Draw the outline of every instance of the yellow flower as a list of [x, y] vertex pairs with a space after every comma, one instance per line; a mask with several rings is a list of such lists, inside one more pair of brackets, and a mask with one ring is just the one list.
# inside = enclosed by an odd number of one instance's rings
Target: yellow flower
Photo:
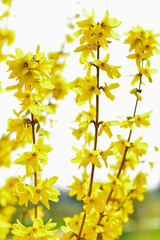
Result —
[[91, 211], [94, 210], [99, 212], [103, 212], [105, 210], [106, 204], [105, 197], [104, 199], [103, 193], [99, 192], [101, 193], [95, 194], [91, 197], [85, 197], [84, 200], [84, 208], [87, 215], [90, 214]]
[[12, 71], [10, 75], [10, 78], [15, 78], [19, 81], [19, 85], [22, 89], [23, 85], [27, 91], [31, 90], [34, 87], [40, 94], [42, 90], [42, 88], [46, 88], [53, 89], [54, 87], [53, 83], [51, 82], [50, 75], [53, 64], [52, 60], [46, 60], [46, 56], [45, 58], [43, 52], [39, 52], [40, 48], [38, 44], [36, 52], [36, 56], [31, 53], [24, 54], [22, 50], [18, 48], [17, 47], [15, 51], [16, 55], [14, 56], [12, 55], [8, 55], [14, 60], [10, 60], [6, 62], [9, 67], [8, 71]]
[[108, 64], [109, 56], [109, 54], [107, 54], [103, 60], [104, 61], [102, 61], [98, 59], [92, 62], [92, 64], [93, 64], [99, 67], [101, 70], [106, 71], [107, 74], [109, 78], [113, 79], [114, 77], [119, 78], [121, 76], [118, 70], [119, 67], [120, 69], [120, 66], [113, 66]]
[[118, 153], [122, 154], [120, 155], [124, 154], [125, 148], [128, 147], [129, 149], [130, 145], [130, 144], [127, 140], [123, 139], [121, 135], [117, 135], [117, 136], [119, 140], [120, 141], [114, 142], [112, 144], [112, 148], [114, 156], [115, 155]]
[[97, 50], [96, 49], [94, 46], [88, 45], [85, 45], [78, 47], [73, 51], [76, 52], [82, 52], [80, 58], [80, 63], [83, 64], [85, 63], [90, 55], [91, 53], [92, 58], [95, 59], [95, 55], [93, 51], [93, 50]]
[[11, 4], [11, 0], [2, 0], [2, 3], [8, 5], [10, 8]]
[[130, 92], [130, 94], [134, 94], [137, 98], [140, 102], [142, 100], [142, 96], [140, 95], [141, 91], [140, 89], [140, 91], [136, 88], [132, 89]]
[[107, 150], [103, 151], [102, 150], [100, 154], [101, 156], [103, 161], [104, 161], [106, 168], [108, 167], [107, 161], [107, 157], [113, 155], [113, 153], [111, 149], [112, 146], [110, 146]]
[[60, 76], [56, 76], [58, 77], [54, 77], [53, 81], [54, 83], [54, 88], [51, 93], [53, 93], [53, 97], [57, 100], [64, 99], [64, 98], [68, 93], [69, 87], [67, 83], [66, 84], [65, 79]]
[[153, 31], [151, 30], [144, 30], [141, 26], [137, 25], [138, 26], [131, 28], [133, 29], [126, 33], [125, 34], [127, 37], [125, 41], [123, 42], [126, 44], [130, 44], [130, 48], [129, 51], [135, 50], [135, 54], [131, 55], [130, 54], [131, 58], [135, 58], [137, 60], [137, 64], [139, 67], [140, 60], [144, 59], [146, 60], [152, 56], [154, 52], [158, 54], [160, 53], [158, 49], [157, 48], [158, 45], [160, 45], [158, 41], [157, 42], [156, 37], [160, 35], [160, 34], [153, 34]]
[[11, 232], [13, 233], [11, 234], [21, 237], [23, 237], [23, 239], [32, 240], [43, 240], [45, 239], [50, 240], [56, 237], [57, 237], [56, 232], [58, 230], [50, 230], [53, 229], [56, 225], [56, 223], [51, 223], [52, 219], [50, 219], [44, 226], [43, 220], [38, 218], [34, 220], [33, 224], [34, 225], [30, 227], [26, 227], [22, 225], [18, 219], [17, 218], [17, 223], [12, 225], [13, 229]]
[[112, 137], [112, 133], [110, 127], [112, 124], [109, 122], [104, 122], [101, 124], [101, 128], [100, 128], [98, 133], [99, 137], [102, 133], [103, 132], [105, 132], [108, 136], [110, 139]]
[[11, 227], [11, 223], [8, 222], [2, 214], [0, 214], [0, 225], [1, 239], [4, 240], [8, 237], [7, 236], [9, 233]]
[[84, 169], [84, 171], [82, 175], [83, 180], [82, 181], [76, 177], [74, 176], [73, 175], [74, 181], [72, 184], [73, 185], [67, 186], [72, 189], [70, 191], [69, 193], [69, 197], [70, 195], [71, 197], [75, 195], [76, 195], [76, 199], [79, 201], [80, 201], [84, 198], [83, 197], [87, 195], [88, 191], [89, 176], [86, 171], [86, 169]]
[[111, 37], [115, 39], [119, 39], [119, 34], [116, 33], [111, 29], [116, 28], [120, 26], [122, 22], [120, 21], [118, 21], [114, 18], [110, 19], [112, 18], [109, 18], [109, 14], [108, 10], [106, 10], [105, 15], [100, 24], [102, 29], [108, 33], [107, 39], [108, 38], [110, 38]]
[[13, 95], [18, 98], [21, 102], [21, 104], [20, 104], [22, 107], [18, 114], [18, 116], [24, 112], [25, 111], [29, 109], [30, 112], [37, 118], [38, 118], [41, 111], [45, 111], [50, 114], [52, 114], [54, 113], [54, 109], [52, 109], [52, 107], [48, 105], [44, 105], [40, 102], [42, 102], [44, 98], [44, 96], [34, 93], [27, 91], [23, 92], [18, 92]]
[[138, 173], [137, 174], [135, 178], [134, 177], [133, 183], [135, 187], [135, 189], [132, 194], [133, 199], [134, 198], [137, 198], [139, 202], [140, 201], [143, 201], [144, 199], [144, 195], [143, 195], [147, 190], [146, 186], [143, 185], [147, 185], [147, 182], [146, 177], [149, 175], [141, 172]]
[[30, 127], [28, 120], [30, 119], [20, 118], [20, 117], [17, 119], [9, 119], [8, 122], [8, 126], [7, 131], [14, 132], [16, 132], [17, 136], [16, 134], [16, 141], [19, 142], [24, 141], [28, 141], [30, 144], [32, 141], [32, 132], [31, 125]]
[[73, 163], [80, 163], [78, 168], [80, 168], [82, 165], [85, 169], [87, 167], [89, 163], [90, 163], [94, 164], [97, 168], [101, 168], [101, 164], [99, 160], [99, 156], [98, 156], [101, 152], [102, 151], [98, 149], [96, 150], [91, 151], [86, 149], [83, 147], [82, 151], [74, 147], [72, 147], [75, 152], [76, 152], [77, 156], [70, 161]]
[[[32, 172], [37, 173], [42, 171], [42, 167], [43, 165], [47, 164], [48, 158], [48, 156], [44, 153], [47, 153], [51, 151], [52, 149], [52, 147], [48, 145], [44, 145], [43, 143], [44, 139], [43, 137], [39, 137], [39, 138], [37, 141], [37, 143], [32, 145], [32, 152], [26, 152], [22, 154], [24, 155], [17, 154], [21, 157], [14, 161], [15, 164], [25, 165], [26, 167], [26, 175], [28, 176], [30, 176], [34, 173]], [[42, 166], [41, 165], [42, 163]]]
[[141, 67], [140, 66], [139, 71], [140, 73], [145, 75], [148, 79], [150, 83], [153, 81], [152, 76], [151, 78], [151, 74], [157, 73], [159, 71], [156, 69], [150, 69], [150, 61], [147, 61], [145, 68]]
[[147, 112], [140, 115], [136, 115], [134, 118], [135, 125], [139, 127], [143, 126], [148, 127], [150, 124], [150, 118], [149, 120], [150, 114], [152, 111], [149, 112]]
[[78, 94], [78, 105], [80, 105], [80, 106], [86, 102], [87, 101], [89, 101], [90, 102], [93, 96], [96, 95], [100, 95], [101, 93], [101, 92], [97, 87], [97, 79], [96, 77], [91, 75], [92, 76], [87, 76], [83, 79], [79, 81], [78, 86], [77, 88], [73, 88], [73, 91]]
[[0, 150], [1, 148], [0, 155], [0, 167], [10, 167], [11, 161], [11, 151], [15, 150], [17, 147], [17, 145], [15, 141], [10, 139], [9, 135], [4, 135], [4, 133], [1, 137], [0, 142]]
[[110, 41], [106, 39], [109, 38], [111, 38], [118, 39], [119, 37], [120, 36], [111, 29], [118, 27], [121, 23], [122, 22], [119, 22], [115, 19], [110, 19], [109, 16], [108, 11], [105, 12], [105, 15], [101, 23], [95, 23], [94, 20], [95, 14], [93, 9], [90, 17], [87, 12], [85, 10], [86, 20], [81, 21], [77, 22], [77, 25], [80, 29], [74, 33], [74, 36], [77, 37], [80, 35], [82, 35], [82, 37], [80, 39], [80, 43], [82, 46], [85, 42], [86, 43], [90, 45], [99, 45], [103, 47], [104, 49], [108, 48], [108, 43], [110, 43]]
[[66, 39], [68, 43], [71, 43], [75, 41], [75, 40], [70, 34], [66, 34]]
[[78, 232], [79, 230], [82, 219], [82, 212], [80, 215], [76, 214], [73, 214], [75, 215], [71, 218], [72, 217], [66, 217], [63, 219], [67, 226], [73, 231]]
[[104, 92], [106, 96], [106, 97], [113, 101], [115, 98], [115, 96], [109, 91], [116, 88], [120, 86], [119, 85], [118, 83], [114, 83], [109, 85], [108, 86], [106, 82], [105, 85]]
[[130, 127], [128, 128], [133, 129], [134, 122], [134, 118], [129, 116], [130, 117], [126, 117], [126, 119], [121, 122], [120, 122], [119, 126], [120, 124], [120, 127], [126, 128]]
[[[15, 38], [15, 36], [14, 31], [10, 30], [6, 28], [2, 29], [1, 27], [0, 29], [0, 61], [2, 61], [6, 60], [7, 56], [6, 54], [3, 54], [2, 49], [5, 44], [9, 45], [13, 43]], [[6, 11], [6, 13], [4, 15], [8, 13]]]
[[127, 152], [127, 158], [130, 158], [130, 156], [134, 156], [134, 157], [138, 163], [139, 161], [139, 156], [144, 156], [142, 155], [146, 154], [148, 146], [148, 144], [144, 142], [141, 142], [142, 138], [143, 137], [140, 137], [136, 139], [135, 142], [130, 144], [130, 147]]
[[11, 55], [8, 55], [14, 59], [15, 60], [9, 60], [8, 59], [7, 64], [9, 67], [8, 71], [11, 71], [12, 69], [12, 73], [10, 74], [10, 78], [19, 78], [26, 74], [31, 70], [29, 69], [35, 69], [37, 62], [32, 61], [33, 57], [33, 55], [32, 53], [28, 53], [25, 55], [21, 49], [17, 48], [15, 50], [15, 56]]
[[39, 201], [41, 201], [49, 210], [50, 208], [48, 200], [55, 201], [53, 202], [57, 202], [59, 201], [58, 196], [60, 194], [58, 190], [52, 187], [52, 185], [56, 182], [58, 177], [57, 178], [56, 176], [49, 179], [48, 178], [43, 181], [40, 179], [38, 179], [38, 182], [37, 187], [35, 186], [30, 185], [29, 188], [31, 194], [30, 199], [30, 201], [34, 204], [38, 204]]
[[21, 205], [25, 204], [26, 208], [28, 205], [29, 200], [30, 202], [30, 191], [29, 186], [27, 183], [26, 185], [22, 177], [20, 176], [18, 176], [19, 181], [15, 186], [15, 192], [18, 197], [19, 197], [19, 201], [18, 204]]
[[144, 52], [140, 51], [142, 50], [138, 48], [137, 47], [136, 52], [135, 54], [131, 54], [127, 56], [127, 58], [132, 59], [136, 59], [136, 63], [139, 68], [140, 66], [143, 58], [144, 60], [145, 56]]

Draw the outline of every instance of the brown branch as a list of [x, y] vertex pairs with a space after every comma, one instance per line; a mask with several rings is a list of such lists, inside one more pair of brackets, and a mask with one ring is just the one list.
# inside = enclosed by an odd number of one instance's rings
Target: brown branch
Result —
[[[129, 147], [126, 146], [124, 152], [121, 164], [119, 170], [117, 174], [117, 178], [119, 178], [124, 166], [127, 152]], [[108, 197], [106, 201], [106, 205], [107, 205], [111, 198], [113, 191], [113, 187], [112, 187], [110, 192], [109, 193]], [[138, 101], [139, 101], [137, 97], [134, 109], [133, 117], [135, 117], [137, 109]], [[138, 91], [141, 91], [142, 78], [142, 74], [140, 73], [139, 72], [140, 76], [140, 79]], [[97, 225], [99, 225], [103, 217], [104, 212], [101, 212], [100, 215]], [[130, 142], [131, 137], [132, 133], [132, 129], [130, 129], [130, 130], [127, 141]], [[143, 66], [143, 59], [142, 61], [142, 68]]]
[[[36, 142], [35, 135], [35, 122], [36, 122], [34, 118], [34, 116], [31, 112], [31, 120], [32, 132], [33, 144], [37, 143]], [[37, 173], [34, 173], [34, 186], [37, 187]], [[34, 205], [35, 213], [35, 218], [37, 218], [37, 204]]]
[[[94, 123], [95, 129], [94, 146], [94, 150], [96, 150], [97, 149], [98, 135], [99, 122], [98, 118], [99, 114], [99, 95], [96, 95], [96, 118]], [[92, 193], [93, 179], [94, 177], [95, 165], [92, 163], [91, 175], [89, 188], [88, 195], [86, 196], [90, 197]], [[83, 225], [84, 227], [86, 216], [86, 214], [85, 211], [83, 217], [79, 232], [77, 238], [77, 240], [80, 240], [81, 234], [83, 229]], [[99, 68], [100, 67], [96, 66], [97, 72], [97, 88], [99, 88]], [[98, 43], [97, 48], [97, 59], [99, 59], [100, 46]]]

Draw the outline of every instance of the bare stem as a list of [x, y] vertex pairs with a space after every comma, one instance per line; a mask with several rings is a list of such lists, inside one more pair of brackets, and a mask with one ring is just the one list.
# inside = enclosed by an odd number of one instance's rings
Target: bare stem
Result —
[[[35, 135], [35, 121], [34, 116], [31, 112], [31, 120], [32, 132], [33, 144], [37, 143], [36, 142]], [[34, 173], [34, 186], [37, 187], [37, 173]], [[35, 204], [34, 207], [35, 214], [35, 218], [37, 218], [37, 204]]]

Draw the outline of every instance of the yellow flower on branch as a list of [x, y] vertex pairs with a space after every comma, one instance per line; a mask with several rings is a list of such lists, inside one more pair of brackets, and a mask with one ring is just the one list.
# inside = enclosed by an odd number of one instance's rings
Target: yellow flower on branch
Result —
[[30, 201], [34, 204], [38, 204], [39, 200], [40, 201], [49, 209], [50, 209], [49, 203], [48, 201], [50, 200], [55, 202], [59, 202], [58, 195], [60, 195], [60, 194], [58, 190], [52, 187], [53, 184], [57, 181], [58, 177], [55, 176], [49, 179], [48, 178], [43, 181], [40, 179], [38, 179], [38, 181], [37, 186], [34, 186], [30, 185], [29, 188], [31, 194], [30, 197]]
[[101, 152], [102, 151], [98, 149], [96, 150], [91, 151], [86, 149], [83, 147], [82, 151], [74, 147], [71, 148], [76, 152], [77, 156], [70, 161], [73, 163], [80, 163], [78, 168], [80, 168], [82, 165], [85, 169], [87, 167], [89, 163], [90, 163], [94, 164], [97, 168], [101, 168], [101, 164], [99, 160], [99, 156], [98, 156]]
[[138, 26], [131, 28], [133, 29], [126, 33], [125, 34], [127, 37], [124, 42], [126, 44], [130, 44], [130, 50], [129, 48], [130, 53], [133, 49], [135, 52], [135, 54], [129, 55], [129, 58], [135, 58], [138, 68], [140, 65], [140, 60], [144, 59], [145, 60], [146, 60], [152, 56], [153, 56], [154, 51], [157, 55], [158, 54], [160, 53], [158, 49], [157, 48], [158, 45], [160, 45], [156, 38], [158, 36], [160, 36], [160, 34], [153, 34], [153, 31], [151, 30], [144, 30], [140, 25], [136, 25]]
[[48, 156], [45, 154], [52, 150], [52, 147], [48, 145], [44, 145], [43, 142], [44, 141], [43, 137], [39, 137], [39, 138], [37, 141], [37, 143], [32, 145], [32, 152], [26, 152], [22, 154], [24, 155], [17, 154], [21, 157], [14, 161], [15, 164], [25, 165], [26, 167], [26, 175], [29, 176], [30, 176], [34, 173], [32, 172], [37, 173], [42, 171], [42, 166], [44, 166], [48, 161]]
[[121, 135], [117, 135], [117, 137], [119, 141], [115, 142], [112, 142], [112, 150], [114, 155], [116, 155], [118, 153], [122, 155], [122, 153], [123, 155], [126, 147], [130, 148], [129, 147], [131, 146], [129, 142], [127, 140], [123, 139]]
[[110, 127], [111, 126], [112, 126], [111, 122], [104, 122], [101, 124], [101, 128], [100, 128], [98, 133], [99, 137], [102, 133], [103, 132], [105, 132], [108, 136], [110, 139], [112, 137], [112, 133]]
[[118, 83], [115, 83], [108, 85], [107, 84], [105, 81], [105, 85], [104, 89], [103, 89], [106, 96], [108, 98], [113, 101], [115, 98], [115, 96], [109, 91], [116, 88], [120, 86], [119, 85]]
[[94, 50], [96, 50], [96, 45], [95, 47], [90, 45], [85, 45], [78, 47], [73, 51], [76, 52], [82, 52], [80, 58], [80, 63], [83, 64], [85, 63], [90, 55], [91, 53], [92, 58], [95, 59], [95, 55], [93, 51]]
[[30, 194], [29, 185], [25, 183], [23, 178], [20, 176], [18, 176], [19, 182], [17, 182], [17, 184], [15, 186], [15, 192], [18, 197], [19, 197], [19, 201], [18, 204], [21, 205], [25, 204], [26, 208], [28, 205], [29, 200], [30, 202]]
[[114, 77], [119, 78], [121, 76], [118, 70], [119, 67], [120, 69], [120, 66], [113, 66], [108, 64], [108, 62], [110, 54], [106, 54], [106, 55], [102, 61], [98, 59], [92, 62], [92, 64], [95, 64], [93, 65], [100, 67], [98, 68], [104, 71], [106, 71], [107, 74], [109, 78], [113, 79]]
[[145, 68], [141, 67], [139, 69], [140, 74], [141, 74], [145, 75], [148, 79], [150, 83], [153, 81], [152, 76], [151, 78], [151, 74], [157, 73], [159, 71], [156, 69], [150, 69], [150, 61], [147, 61]]
[[13, 235], [14, 235], [21, 238], [19, 239], [34, 240], [43, 240], [45, 239], [50, 240], [56, 237], [57, 237], [57, 233], [56, 235], [57, 230], [51, 230], [58, 224], [54, 223], [51, 223], [52, 219], [48, 219], [50, 220], [44, 225], [43, 220], [41, 219], [36, 218], [33, 222], [33, 226], [29, 227], [26, 227], [21, 224], [19, 220], [18, 219], [16, 224], [13, 224], [13, 230], [11, 231]]
[[82, 175], [83, 180], [78, 179], [77, 177], [73, 176], [74, 180], [74, 182], [72, 183], [73, 184], [67, 187], [71, 188], [70, 193], [69, 191], [69, 196], [71, 196], [71, 197], [75, 195], [76, 195], [76, 199], [79, 201], [80, 201], [84, 198], [83, 197], [87, 195], [88, 187], [89, 180], [89, 176], [86, 171], [86, 169], [84, 169], [84, 171]]
[[144, 52], [141, 51], [141, 49], [136, 49], [136, 53], [135, 54], [131, 54], [126, 57], [130, 59], [135, 59], [136, 61], [137, 66], [140, 67], [142, 60], [143, 58], [144, 60], [145, 56]]
[[98, 212], [103, 212], [105, 210], [106, 204], [106, 203], [103, 193], [99, 192], [101, 193], [94, 194], [92, 197], [88, 197], [88, 196], [84, 198], [84, 208], [87, 215], [90, 214], [91, 211], [94, 210]]
[[142, 100], [142, 96], [140, 95], [141, 91], [140, 92], [137, 88], [133, 88], [130, 92], [130, 94], [134, 94], [137, 98], [140, 102]]
[[45, 111], [50, 114], [53, 114], [54, 112], [54, 108], [53, 110], [52, 106], [47, 105], [43, 105], [42, 102], [45, 96], [41, 95], [27, 91], [24, 92], [18, 92], [13, 95], [18, 98], [21, 102], [21, 104], [20, 104], [22, 107], [18, 114], [18, 116], [22, 114], [24, 111], [28, 110], [37, 118], [39, 118], [39, 115], [41, 111]]
[[36, 88], [38, 92], [42, 92], [43, 88], [53, 89], [54, 87], [53, 83], [51, 82], [50, 75], [53, 64], [53, 60], [46, 60], [46, 57], [43, 56], [46, 55], [42, 52], [39, 52], [40, 48], [38, 44], [36, 52], [36, 56], [31, 53], [24, 54], [22, 50], [18, 48], [17, 47], [15, 51], [16, 55], [8, 55], [14, 60], [10, 60], [6, 62], [9, 67], [8, 71], [12, 71], [9, 78], [16, 78], [16, 80], [19, 80], [19, 84], [18, 84], [22, 89], [23, 85], [27, 91], [31, 90], [32, 88]]
[[90, 102], [93, 96], [96, 95], [100, 95], [101, 93], [101, 92], [97, 87], [97, 79], [96, 77], [91, 75], [92, 76], [87, 76], [83, 79], [82, 79], [79, 81], [78, 86], [77, 88], [73, 88], [73, 90], [77, 95], [78, 93], [78, 100], [77, 98], [78, 104], [79, 106], [80, 104], [80, 106], [86, 102], [87, 101], [89, 101]]
[[16, 132], [17, 136], [16, 134], [16, 141], [19, 142], [24, 141], [28, 141], [30, 144], [32, 141], [32, 132], [31, 125], [30, 127], [28, 120], [30, 119], [27, 119], [19, 117], [18, 119], [9, 119], [8, 122], [8, 126], [7, 131], [14, 132]]
[[150, 114], [152, 111], [150, 111], [145, 113], [144, 113], [140, 115], [136, 115], [134, 118], [135, 125], [139, 127], [143, 126], [148, 127], [150, 124], [150, 118], [149, 120]]
[[100, 23], [95, 23], [94, 20], [95, 14], [93, 9], [92, 12], [91, 16], [89, 16], [87, 12], [85, 12], [86, 18], [86, 20], [80, 21], [76, 23], [77, 25], [80, 29], [74, 33], [74, 37], [78, 37], [79, 35], [83, 35], [82, 36], [80, 39], [80, 43], [82, 46], [85, 42], [86, 43], [90, 45], [100, 45], [105, 49], [109, 48], [108, 47], [108, 43], [112, 42], [106, 38], [110, 38], [119, 39], [119, 35], [113, 31], [113, 27], [114, 28], [118, 27], [121, 23], [114, 19], [109, 18], [109, 14], [107, 10], [105, 13], [105, 15], [104, 17]]

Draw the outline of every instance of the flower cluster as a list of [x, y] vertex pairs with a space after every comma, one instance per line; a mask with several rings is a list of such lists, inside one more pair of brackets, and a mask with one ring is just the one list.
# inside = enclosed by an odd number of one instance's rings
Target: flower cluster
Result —
[[10, 230], [11, 226], [11, 222], [13, 214], [15, 214], [16, 210], [15, 204], [17, 203], [17, 198], [14, 194], [14, 187], [18, 180], [17, 178], [13, 178], [13, 177], [7, 179], [5, 186], [1, 187], [0, 190], [0, 229], [1, 235], [0, 239], [5, 240]]
[[[24, 152], [23, 155], [19, 154], [19, 158], [14, 161], [14, 163], [25, 166], [26, 172], [25, 176], [18, 176], [19, 180], [15, 186], [15, 195], [17, 195], [19, 200], [18, 204], [28, 207], [31, 202], [34, 206], [34, 218], [32, 215], [31, 219], [34, 225], [30, 227], [25, 227], [25, 216], [23, 217], [23, 221], [22, 225], [17, 219], [17, 224], [13, 224], [13, 228], [12, 233], [17, 237], [14, 239], [51, 239], [56, 236], [56, 230], [50, 230], [56, 226], [56, 224], [51, 222], [51, 218], [45, 226], [42, 219], [44, 215], [37, 204], [40, 202], [49, 209], [49, 200], [52, 201], [57, 202], [60, 194], [58, 190], [51, 186], [56, 182], [58, 177], [55, 176], [48, 179], [42, 180], [41, 175], [43, 167], [47, 164], [48, 158], [47, 153], [51, 151], [52, 147], [44, 144], [44, 139], [45, 131], [41, 131], [40, 123], [43, 118], [42, 111], [51, 114], [55, 112], [55, 110], [52, 104], [44, 104], [45, 99], [49, 96], [47, 91], [55, 89], [54, 80], [50, 75], [53, 65], [53, 61], [46, 58], [44, 53], [40, 51], [39, 45], [35, 54], [30, 53], [24, 54], [21, 49], [16, 49], [16, 54], [9, 56], [13, 59], [7, 61], [8, 66], [11, 73], [9, 78], [14, 78], [17, 82], [17, 84], [7, 88], [7, 90], [16, 90], [15, 97], [19, 99], [21, 108], [18, 113], [14, 110], [17, 119], [9, 119], [7, 131], [16, 132], [16, 140], [21, 143], [25, 144], [28, 143], [32, 144], [32, 150]], [[34, 185], [26, 183], [26, 177], [34, 180]], [[36, 132], [40, 134], [36, 142]]]
[[3, 0], [2, 3], [6, 5], [7, 5], [7, 10], [4, 11], [2, 15], [0, 15], [0, 21], [2, 24], [2, 28], [0, 25], [0, 61], [5, 61], [7, 57], [7, 54], [4, 54], [2, 50], [4, 45], [8, 45], [8, 46], [12, 44], [13, 43], [15, 38], [15, 34], [13, 30], [11, 30], [6, 27], [4, 29], [3, 24], [3, 20], [7, 18], [9, 18], [10, 14], [11, 0]]
[[[131, 140], [132, 131], [134, 127], [147, 127], [151, 124], [149, 118], [151, 111], [137, 115], [136, 114], [138, 100], [141, 100], [141, 94], [142, 75], [146, 75], [151, 83], [151, 73], [156, 72], [155, 70], [147, 70], [150, 66], [150, 58], [154, 52], [158, 53], [157, 45], [160, 45], [156, 39], [158, 35], [148, 30], [144, 30], [138, 26], [125, 34], [129, 37], [124, 42], [130, 44], [130, 51], [134, 50], [136, 52], [128, 56], [128, 58], [134, 58], [138, 67], [139, 72], [131, 83], [133, 85], [139, 82], [139, 88], [135, 89], [136, 101], [133, 115], [124, 119], [112, 121], [99, 121], [99, 110], [100, 106], [99, 101], [103, 91], [106, 98], [112, 101], [116, 98], [111, 91], [119, 87], [119, 82], [114, 82], [114, 78], [120, 79], [119, 66], [110, 65], [109, 60], [109, 53], [106, 54], [104, 59], [100, 61], [100, 49], [107, 50], [113, 39], [118, 40], [118, 34], [112, 30], [117, 27], [122, 23], [114, 19], [110, 19], [107, 10], [102, 21], [97, 23], [94, 20], [94, 10], [90, 16], [85, 12], [86, 19], [77, 23], [79, 30], [75, 32], [74, 37], [80, 37], [80, 46], [75, 49], [75, 52], [81, 52], [80, 63], [84, 65], [84, 70], [88, 70], [86, 76], [83, 78], [78, 77], [72, 84], [72, 88], [76, 95], [76, 103], [80, 106], [89, 106], [89, 111], [83, 110], [76, 118], [75, 122], [78, 122], [78, 128], [73, 129], [73, 134], [78, 140], [84, 136], [85, 143], [81, 150], [73, 147], [76, 155], [71, 161], [78, 164], [78, 168], [84, 168], [81, 180], [74, 176], [74, 180], [73, 184], [69, 186], [71, 189], [69, 195], [72, 196], [76, 195], [77, 200], [83, 202], [83, 211], [79, 215], [75, 214], [72, 218], [64, 218], [66, 226], [61, 227], [64, 233], [60, 240], [78, 240], [117, 239], [122, 233], [123, 227], [122, 222], [129, 222], [129, 215], [134, 212], [133, 199], [137, 198], [139, 201], [143, 201], [147, 182], [146, 180], [147, 174], [141, 171], [137, 172], [137, 167], [141, 162], [141, 158], [147, 153], [148, 144], [142, 141], [142, 136], [132, 141]], [[117, 141], [111, 141], [109, 147], [104, 150], [97, 147], [99, 137], [104, 133], [108, 136], [108, 140], [112, 138], [112, 126], [118, 126], [122, 128], [129, 128], [128, 140], [117, 134]], [[103, 182], [94, 181], [94, 173], [96, 168], [101, 168], [105, 166], [107, 173], [107, 179]], [[106, 80], [100, 84], [100, 71], [106, 73]], [[91, 166], [91, 173], [87, 174], [88, 166]], [[92, 68], [96, 71], [96, 75], [91, 75]], [[133, 180], [129, 174], [131, 170], [133, 171]], [[146, 61], [146, 67], [140, 64]], [[93, 149], [89, 148], [93, 142]], [[94, 134], [91, 132], [94, 127]], [[110, 169], [113, 170], [111, 175]]]

